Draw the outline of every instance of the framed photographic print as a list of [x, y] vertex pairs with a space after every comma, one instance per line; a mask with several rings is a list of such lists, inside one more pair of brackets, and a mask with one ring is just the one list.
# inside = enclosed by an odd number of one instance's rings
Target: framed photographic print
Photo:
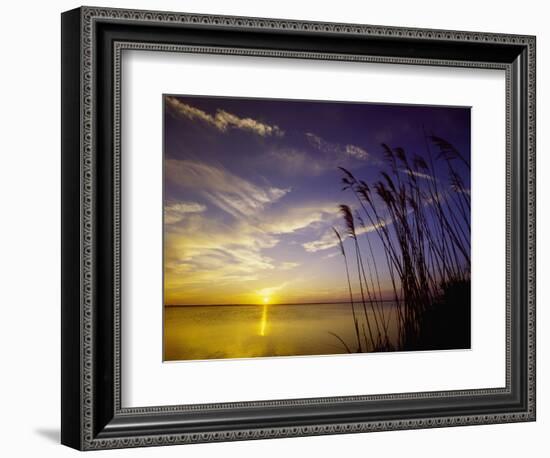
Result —
[[535, 420], [535, 37], [526, 36], [82, 7], [62, 14], [62, 443], [82, 450], [526, 421]]

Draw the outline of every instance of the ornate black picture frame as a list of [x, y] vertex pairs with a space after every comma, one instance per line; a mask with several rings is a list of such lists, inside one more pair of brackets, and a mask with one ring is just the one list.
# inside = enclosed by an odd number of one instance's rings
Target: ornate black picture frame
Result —
[[[62, 444], [83, 450], [360, 432], [527, 421], [535, 419], [535, 37], [527, 36], [282, 20], [82, 7], [62, 14]], [[499, 69], [506, 71], [506, 155], [507, 159], [506, 270], [506, 384], [505, 388], [248, 402], [129, 408], [121, 407], [120, 220], [120, 117], [121, 53], [124, 49], [312, 59]]]

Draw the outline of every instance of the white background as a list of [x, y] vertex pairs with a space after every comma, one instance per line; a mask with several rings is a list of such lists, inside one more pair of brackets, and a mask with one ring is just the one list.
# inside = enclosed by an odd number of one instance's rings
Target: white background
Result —
[[[53, 3], [30, 1], [19, 5], [13, 2], [3, 6], [1, 35], [2, 59], [0, 112], [2, 124], [0, 139], [0, 193], [2, 218], [0, 244], [0, 304], [2, 311], [0, 330], [2, 372], [0, 391], [1, 453], [6, 456], [69, 456], [77, 453], [58, 445], [59, 436], [60, 226], [59, 90], [60, 86], [60, 11], [78, 6], [78, 2], [64, 1]], [[184, 454], [191, 457], [238, 456], [296, 456], [302, 453], [328, 457], [350, 453], [388, 456], [459, 457], [486, 454], [503, 457], [524, 456], [546, 456], [550, 423], [550, 398], [548, 394], [550, 336], [544, 329], [550, 325], [550, 316], [545, 306], [549, 300], [550, 251], [546, 235], [550, 230], [549, 206], [550, 180], [543, 178], [550, 171], [549, 136], [543, 127], [550, 122], [550, 96], [545, 81], [550, 79], [548, 46], [550, 41], [543, 1], [501, 1], [483, 2], [466, 0], [445, 4], [434, 1], [357, 2], [342, 0], [338, 2], [301, 2], [280, 0], [269, 2], [208, 0], [186, 1], [121, 0], [110, 2], [97, 0], [99, 5], [287, 18], [534, 34], [538, 35], [538, 176], [538, 279], [538, 364], [538, 419], [536, 423], [467, 427], [355, 435], [333, 436], [104, 452], [110, 456], [174, 456]]]
[[[505, 387], [505, 92], [504, 70], [491, 70], [318, 61], [133, 51], [123, 55], [122, 110], [122, 266], [122, 406], [129, 407], [353, 395]], [[471, 350], [414, 352], [298, 358], [263, 358], [192, 362], [162, 363], [162, 136], [162, 93], [337, 100], [472, 106], [472, 146], [472, 346]], [[492, 176], [493, 189], [486, 186], [488, 174]]]

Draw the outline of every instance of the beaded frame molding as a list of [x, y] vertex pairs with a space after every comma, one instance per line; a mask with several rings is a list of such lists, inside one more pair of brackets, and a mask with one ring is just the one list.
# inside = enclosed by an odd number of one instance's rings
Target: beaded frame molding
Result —
[[[530, 36], [237, 17], [82, 7], [62, 14], [62, 444], [84, 450], [405, 429], [527, 421], [535, 419], [535, 37]], [[138, 50], [331, 60], [454, 67], [502, 69], [506, 76], [506, 387], [501, 388], [211, 404], [126, 408], [121, 406], [120, 293], [120, 204], [121, 150], [120, 129], [121, 57], [123, 50]]]

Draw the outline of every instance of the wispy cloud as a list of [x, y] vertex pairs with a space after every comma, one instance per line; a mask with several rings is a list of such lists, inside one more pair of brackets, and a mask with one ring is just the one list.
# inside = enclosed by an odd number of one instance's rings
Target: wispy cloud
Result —
[[337, 161], [333, 159], [329, 159], [318, 156], [314, 157], [309, 153], [300, 148], [288, 147], [271, 149], [262, 160], [272, 164], [280, 174], [291, 177], [304, 175], [309, 176], [319, 176], [331, 168], [335, 169]]
[[170, 291], [199, 285], [206, 286], [215, 281], [217, 285], [240, 283], [255, 280], [262, 272], [273, 270], [276, 266], [275, 260], [263, 253], [264, 249], [274, 247], [278, 242], [277, 238], [241, 221], [224, 222], [218, 218], [202, 213], [195, 213], [189, 215], [178, 224], [170, 226], [165, 235], [165, 285]]
[[336, 251], [331, 253], [330, 253], [324, 256], [323, 259], [330, 259], [339, 255], [340, 253], [341, 252], [336, 252]]
[[345, 150], [347, 154], [360, 160], [366, 160], [369, 156], [369, 155], [366, 150], [358, 146], [354, 145], [346, 145]]
[[378, 163], [378, 159], [370, 154], [366, 149], [357, 145], [332, 143], [313, 133], [308, 132], [299, 136], [300, 141], [296, 142], [292, 145], [272, 145], [262, 160], [267, 161], [282, 175], [291, 177], [298, 176], [320, 176], [328, 171], [335, 170], [339, 165], [352, 169], [367, 162]]
[[[338, 246], [338, 241], [332, 229], [329, 229], [323, 233], [319, 239], [308, 242], [302, 244], [303, 248], [308, 252], [313, 253], [329, 249]], [[378, 223], [366, 225], [361, 225], [356, 228], [356, 235], [358, 236], [369, 233], [393, 223], [392, 218], [388, 218]], [[349, 237], [343, 230], [342, 233], [344, 239]]]
[[298, 205], [269, 215], [265, 215], [260, 226], [264, 231], [274, 234], [289, 234], [306, 228], [319, 223], [328, 224], [335, 219], [339, 217], [336, 203], [318, 203], [320, 204]]
[[327, 141], [313, 133], [309, 132], [305, 134], [309, 144], [315, 148], [325, 153], [333, 154], [342, 157], [349, 156], [355, 159], [366, 161], [370, 156], [367, 150], [356, 145], [350, 144], [343, 145]]
[[335, 247], [338, 243], [333, 232], [331, 231], [326, 231], [319, 239], [308, 242], [302, 244], [303, 248], [308, 252], [313, 253]]
[[164, 224], [174, 224], [180, 222], [187, 214], [194, 213], [201, 213], [206, 211], [207, 206], [194, 202], [169, 202], [164, 205]]
[[274, 286], [264, 288], [257, 290], [257, 294], [260, 296], [268, 297], [279, 291], [283, 289], [287, 286], [289, 282], [284, 282], [284, 283]]
[[372, 232], [377, 229], [379, 229], [383, 227], [385, 227], [393, 223], [393, 219], [389, 218], [384, 219], [386, 220], [381, 220], [381, 221], [374, 224], [363, 225], [359, 226], [356, 230], [356, 235], [360, 235]]
[[323, 229], [338, 217], [337, 206], [333, 203], [320, 203], [280, 209], [257, 214], [257, 218], [240, 218], [227, 221], [214, 213], [204, 212], [187, 213], [177, 224], [166, 226], [165, 241], [165, 288], [177, 297], [182, 297], [180, 291], [185, 292], [185, 297], [191, 298], [193, 288], [206, 288], [215, 281], [217, 288], [224, 284], [228, 288], [238, 288], [247, 283], [250, 292], [257, 285], [267, 281], [279, 272], [287, 271], [298, 268], [300, 264], [293, 254], [290, 259], [281, 258], [275, 259], [269, 255], [272, 249], [281, 243], [285, 235], [309, 228], [316, 232]]
[[285, 132], [276, 125], [270, 125], [251, 118], [242, 118], [236, 115], [220, 109], [216, 110], [214, 115], [208, 113], [200, 109], [181, 101], [177, 97], [168, 96], [165, 101], [171, 112], [191, 120], [199, 120], [213, 127], [222, 132], [226, 132], [230, 129], [237, 129], [250, 132], [263, 137], [270, 136], [283, 136]]
[[[264, 160], [268, 161], [276, 167], [277, 172], [285, 176], [319, 176], [328, 171], [334, 170], [339, 166], [344, 166], [352, 169], [356, 166], [362, 164], [366, 161], [377, 162], [365, 149], [355, 145], [341, 145], [324, 141], [322, 138], [310, 133], [306, 134], [307, 143], [311, 148], [301, 146], [295, 146], [273, 147], [266, 155]], [[314, 151], [310, 151], [313, 147]]]
[[168, 159], [165, 164], [166, 178], [169, 182], [183, 188], [191, 189], [200, 193], [214, 205], [235, 217], [250, 216], [260, 212], [267, 205], [277, 201], [289, 192], [289, 188], [285, 189], [274, 187], [263, 187], [241, 178], [222, 168], [198, 162], [187, 160]]
[[432, 181], [436, 180], [433, 176], [428, 174], [412, 170], [404, 169], [400, 169], [400, 173], [401, 172], [408, 175], [412, 175], [415, 177], [424, 179]]
[[290, 270], [296, 268], [300, 266], [300, 263], [296, 262], [283, 262], [279, 267], [280, 269], [285, 270]]

